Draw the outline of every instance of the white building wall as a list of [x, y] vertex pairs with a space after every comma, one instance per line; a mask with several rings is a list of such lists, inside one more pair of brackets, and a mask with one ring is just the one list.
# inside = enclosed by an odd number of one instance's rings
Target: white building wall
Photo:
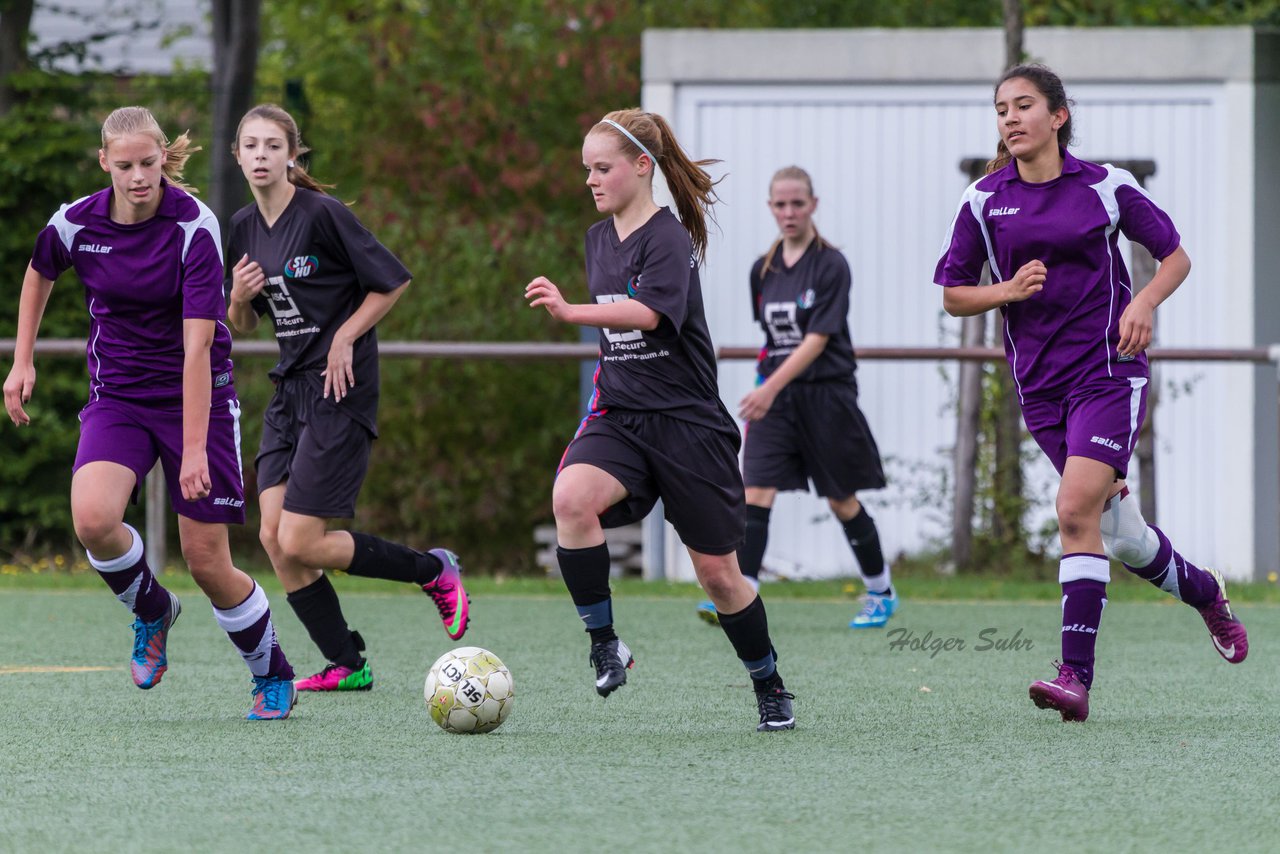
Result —
[[[702, 82], [686, 56], [673, 74], [655, 73], [648, 49], [671, 53], [656, 33], [646, 37], [646, 105], [671, 117], [681, 141], [693, 156], [721, 158], [713, 173], [724, 178], [703, 283], [711, 332], [718, 345], [758, 346], [763, 335], [751, 320], [746, 284], [750, 266], [777, 234], [764, 203], [770, 175], [793, 162], [811, 172], [820, 199], [817, 225], [849, 258], [854, 278], [850, 325], [857, 346], [955, 344], [960, 322], [945, 316], [932, 275], [939, 247], [967, 179], [958, 169], [961, 158], [991, 154], [996, 138], [990, 80], [949, 82]], [[1158, 167], [1148, 191], [1175, 219], [1195, 266], [1190, 278], [1157, 316], [1157, 343], [1168, 347], [1250, 346], [1253, 301], [1252, 86], [1240, 81], [1075, 81], [1067, 77], [1069, 94], [1075, 99], [1076, 155], [1086, 158], [1153, 159]], [[1246, 365], [1165, 363], [1156, 369], [1160, 392], [1156, 415], [1159, 522], [1191, 559], [1219, 566], [1234, 577], [1254, 575], [1256, 514], [1229, 500], [1255, 472], [1254, 395], [1256, 369]], [[863, 361], [858, 371], [862, 405], [881, 445], [891, 486], [862, 496], [878, 522], [888, 555], [921, 550], [949, 539], [950, 451], [955, 436], [954, 363]], [[811, 495], [790, 494], [776, 504], [766, 565], [794, 576], [852, 575], [853, 559], [825, 503]], [[1030, 468], [1030, 493], [1040, 499], [1032, 526], [1051, 522], [1055, 472], [1043, 460]], [[732, 412], [754, 378], [749, 362], [721, 364], [721, 391]], [[669, 529], [668, 574], [691, 578], [691, 568]], [[754, 47], [733, 52], [760, 55], [771, 51], [753, 33]], [[687, 50], [697, 49], [688, 32], [670, 35]], [[1048, 41], [1067, 51], [1073, 40], [1055, 32]], [[929, 55], [929, 46], [903, 44], [914, 56]], [[808, 56], [809, 65], [826, 68], [821, 56]], [[1216, 51], [1238, 64], [1236, 53]]]

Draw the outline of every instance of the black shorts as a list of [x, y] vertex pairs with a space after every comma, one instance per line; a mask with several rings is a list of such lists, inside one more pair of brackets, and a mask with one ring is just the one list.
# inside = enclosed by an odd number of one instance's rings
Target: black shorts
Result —
[[367, 473], [373, 436], [367, 428], [341, 411], [334, 401], [322, 399], [313, 387], [303, 380], [287, 379], [279, 383], [264, 416], [262, 440], [255, 462], [259, 493], [287, 481], [283, 507], [290, 512], [319, 518], [352, 518], [355, 513], [356, 501]]
[[560, 467], [586, 463], [608, 472], [627, 489], [629, 495], [600, 516], [603, 527], [610, 528], [631, 524], [646, 517], [660, 497], [663, 501], [664, 513], [688, 548], [704, 554], [721, 555], [735, 552], [744, 537], [744, 488], [736, 460], [740, 443], [736, 430], [717, 430], [658, 413], [620, 412], [614, 410], [586, 422], [568, 446]]
[[886, 483], [879, 451], [866, 419], [858, 407], [856, 385], [844, 382], [821, 382], [817, 383], [793, 383], [782, 390], [763, 419], [749, 424], [746, 433], [743, 467], [746, 486], [783, 490], [808, 490], [811, 479], [818, 496], [842, 500], [861, 490], [883, 488]]

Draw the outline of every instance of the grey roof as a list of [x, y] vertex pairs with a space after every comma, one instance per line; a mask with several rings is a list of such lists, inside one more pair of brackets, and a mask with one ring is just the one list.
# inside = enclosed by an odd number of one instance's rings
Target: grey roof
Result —
[[[56, 56], [52, 61], [54, 67], [68, 71], [93, 70], [129, 74], [170, 72], [179, 64], [207, 68], [211, 66], [210, 15], [211, 0], [37, 0], [31, 22], [33, 58], [47, 51]], [[66, 45], [84, 43], [83, 57], [67, 50]]]

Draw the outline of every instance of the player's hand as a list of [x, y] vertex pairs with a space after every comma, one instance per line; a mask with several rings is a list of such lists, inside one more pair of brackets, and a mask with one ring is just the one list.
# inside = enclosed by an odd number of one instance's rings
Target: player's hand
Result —
[[747, 421], [757, 421], [764, 417], [771, 407], [776, 398], [776, 393], [764, 385], [755, 388], [742, 398], [739, 404], [739, 417]]
[[207, 454], [204, 450], [194, 451], [184, 451], [182, 457], [179, 481], [182, 497], [188, 501], [194, 501], [202, 499], [208, 496], [211, 490], [211, 483], [208, 466]]
[[1047, 274], [1046, 266], [1040, 260], [1032, 260], [1021, 267], [1010, 281], [1006, 282], [1006, 292], [1007, 302], [1019, 302], [1028, 299], [1043, 289]]
[[356, 384], [353, 369], [353, 343], [340, 334], [334, 337], [328, 355], [327, 367], [322, 373], [324, 380], [323, 397], [327, 399], [332, 390], [335, 402], [340, 402], [349, 393], [349, 389]]
[[568, 309], [569, 305], [564, 299], [556, 285], [544, 276], [538, 276], [526, 286], [525, 296], [531, 307], [543, 306], [554, 319], [561, 321], [567, 321]]
[[36, 371], [33, 364], [20, 365], [15, 362], [3, 386], [4, 403], [7, 413], [15, 425], [22, 426], [30, 423], [30, 418], [23, 408], [23, 404], [29, 402], [36, 379]]
[[1134, 299], [1126, 308], [1122, 314], [1119, 323], [1120, 338], [1116, 350], [1121, 356], [1132, 357], [1144, 351], [1151, 343], [1154, 319], [1154, 310], [1140, 297]]
[[232, 285], [230, 297], [231, 301], [243, 304], [248, 304], [261, 293], [266, 283], [265, 273], [257, 262], [251, 262], [246, 254], [232, 267]]

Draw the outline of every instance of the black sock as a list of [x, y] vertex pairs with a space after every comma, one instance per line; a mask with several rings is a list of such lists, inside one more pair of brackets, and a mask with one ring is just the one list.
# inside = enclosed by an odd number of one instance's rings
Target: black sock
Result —
[[747, 504], [745, 511], [745, 536], [743, 544], [739, 549], [737, 555], [740, 568], [744, 576], [758, 580], [763, 557], [767, 544], [769, 523], [771, 508]]
[[287, 601], [324, 657], [329, 661], [356, 670], [363, 666], [364, 660], [360, 654], [364, 650], [364, 645], [358, 634], [350, 630], [343, 615], [337, 595], [327, 575], [322, 574], [320, 579], [308, 586], [287, 594]]
[[859, 513], [852, 518], [841, 523], [864, 578], [883, 575], [885, 564], [876, 527], [873, 519], [864, 507], [860, 507]]
[[578, 612], [584, 623], [593, 643], [616, 640], [618, 636], [614, 633], [609, 580], [610, 558], [606, 543], [597, 546], [575, 549], [568, 549], [558, 546], [556, 551], [562, 577]]
[[421, 587], [434, 581], [443, 570], [443, 565], [437, 556], [419, 552], [406, 546], [363, 533], [352, 531], [350, 535], [354, 542], [354, 554], [350, 565], [345, 571], [351, 575], [412, 583]]
[[743, 661], [752, 677], [756, 682], [767, 681], [775, 676], [773, 664], [776, 659], [769, 635], [766, 611], [761, 598], [757, 595], [748, 606], [741, 611], [729, 614], [719, 613], [719, 622], [739, 658]]

